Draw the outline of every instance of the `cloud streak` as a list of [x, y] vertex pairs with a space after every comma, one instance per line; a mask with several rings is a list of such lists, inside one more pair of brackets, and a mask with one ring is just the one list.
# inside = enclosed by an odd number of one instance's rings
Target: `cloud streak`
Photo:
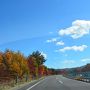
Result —
[[59, 41], [55, 43], [57, 44], [55, 45], [60, 46], [66, 44], [62, 41]]
[[55, 43], [57, 47], [58, 46], [62, 46], [66, 44], [61, 40], [57, 40], [60, 38], [53, 38], [51, 39], [46, 40], [46, 43]]
[[45, 41], [48, 43], [55, 42], [57, 41], [57, 38], [53, 38]]
[[82, 46], [77, 46], [65, 47], [61, 49], [60, 49], [57, 51], [63, 52], [72, 50], [75, 51], [81, 51], [81, 52], [85, 50], [88, 46], [86, 45], [80, 45]]

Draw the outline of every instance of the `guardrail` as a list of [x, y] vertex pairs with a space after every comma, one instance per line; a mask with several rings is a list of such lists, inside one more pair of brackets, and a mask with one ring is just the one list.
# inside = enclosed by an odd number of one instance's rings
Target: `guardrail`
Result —
[[83, 78], [79, 81], [87, 82], [90, 83], [90, 78]]
[[85, 82], [90, 83], [90, 77], [76, 77], [72, 76], [74, 77], [68, 76], [63, 76], [67, 78], [76, 80]]

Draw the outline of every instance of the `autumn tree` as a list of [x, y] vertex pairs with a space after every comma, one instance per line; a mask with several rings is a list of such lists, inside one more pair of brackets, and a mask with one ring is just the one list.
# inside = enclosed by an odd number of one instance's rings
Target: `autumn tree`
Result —
[[44, 67], [44, 75], [49, 75], [49, 71], [47, 67], [45, 65]]
[[2, 67], [3, 61], [3, 54], [4, 53], [0, 52], [0, 69]]
[[3, 55], [3, 62], [5, 65], [8, 71], [9, 71], [10, 67], [11, 66], [13, 57], [12, 56], [13, 52], [9, 50], [6, 50], [4, 54]]
[[35, 61], [37, 65], [38, 75], [39, 77], [39, 72], [40, 68], [44, 63], [46, 61], [44, 56], [38, 51], [34, 52], [29, 56], [35, 58], [35, 60], [33, 61]]
[[6, 68], [3, 62], [3, 54], [4, 53], [0, 52], [0, 77], [6, 76], [7, 72], [6, 71], [5, 72]]
[[38, 64], [38, 67], [44, 63], [46, 61], [44, 56], [38, 51], [34, 52], [30, 55], [36, 59], [36, 63]]
[[38, 66], [36, 62], [36, 58], [35, 58], [30, 55], [30, 57], [29, 55], [27, 59], [29, 70], [30, 74], [32, 78], [35, 77], [37, 77], [38, 73]]
[[28, 67], [27, 64], [26, 59], [23, 54], [19, 52], [15, 52], [8, 50], [6, 50], [4, 54], [4, 64], [6, 65], [7, 69], [10, 73], [11, 74], [14, 76], [22, 77], [23, 75], [28, 73], [29, 69], [28, 71]]
[[43, 76], [44, 75], [44, 71], [45, 69], [44, 65], [40, 65], [39, 67], [38, 74], [39, 72], [39, 76]]

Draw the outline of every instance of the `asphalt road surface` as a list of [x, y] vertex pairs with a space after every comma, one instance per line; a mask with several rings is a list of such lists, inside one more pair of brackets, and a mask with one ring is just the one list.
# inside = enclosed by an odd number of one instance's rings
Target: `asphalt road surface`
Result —
[[90, 90], [90, 83], [83, 82], [70, 79], [64, 77], [60, 75], [56, 75], [54, 76], [49, 76], [44, 79], [37, 81], [34, 82], [29, 84], [29, 85], [23, 87], [17, 90]]

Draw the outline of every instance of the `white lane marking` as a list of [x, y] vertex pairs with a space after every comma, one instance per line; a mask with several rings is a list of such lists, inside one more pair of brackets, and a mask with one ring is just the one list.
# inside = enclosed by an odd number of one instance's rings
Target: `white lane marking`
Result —
[[63, 84], [63, 82], [59, 80], [58, 79], [58, 78], [55, 79], [59, 81], [59, 83]]
[[64, 83], [62, 81], [58, 81], [62, 84]]
[[27, 89], [25, 90], [30, 90], [34, 87], [40, 83], [46, 79], [44, 79], [40, 81], [35, 84]]

